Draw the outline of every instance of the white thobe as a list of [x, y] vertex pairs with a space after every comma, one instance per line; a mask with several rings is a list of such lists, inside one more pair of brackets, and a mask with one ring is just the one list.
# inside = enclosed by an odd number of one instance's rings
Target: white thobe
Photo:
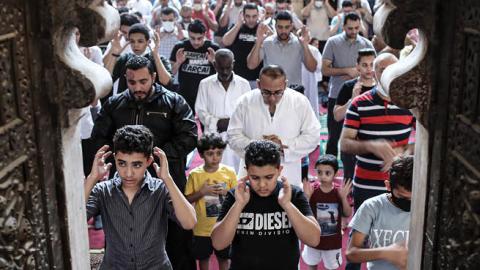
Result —
[[[318, 81], [322, 81], [321, 64], [318, 64], [315, 72], [311, 72], [306, 68], [304, 64], [302, 64], [302, 83], [305, 89], [305, 95], [308, 99], [318, 120], [319, 118], [319, 110], [318, 89]], [[315, 46], [309, 45], [310, 50], [317, 63], [321, 63], [322, 61], [321, 55], [319, 51]]]
[[308, 100], [305, 96], [287, 87], [279, 103], [277, 104], [275, 113], [272, 118], [269, 111], [268, 105], [264, 103], [263, 98], [259, 89], [252, 90], [242, 96], [231, 118], [227, 132], [230, 147], [240, 155], [241, 159], [239, 176], [243, 176], [247, 174], [244, 168], [244, 148], [253, 140], [263, 139], [263, 135], [277, 135], [285, 146], [289, 147], [284, 149], [284, 154], [282, 158], [282, 164], [283, 168], [282, 175], [286, 177], [290, 183], [301, 187], [301, 159], [307, 155], [315, 149], [320, 139], [320, 123], [316, 118]]
[[[226, 118], [230, 118], [240, 97], [251, 89], [248, 81], [237, 75], [235, 73], [226, 92], [221, 82], [218, 80], [217, 73], [202, 80], [199, 85], [198, 93], [195, 105], [195, 109], [201, 122], [205, 127], [204, 133], [217, 133], [217, 123], [219, 119]], [[223, 154], [222, 163], [232, 167], [238, 172], [240, 157], [227, 146]], [[226, 132], [222, 132], [221, 135], [224, 140], [226, 140], [227, 136]]]
[[152, 9], [153, 11], [153, 6], [151, 2], [148, 0], [131, 0], [127, 2], [127, 7], [133, 11], [138, 11], [140, 12], [147, 23], [147, 24], [150, 23], [151, 15]]

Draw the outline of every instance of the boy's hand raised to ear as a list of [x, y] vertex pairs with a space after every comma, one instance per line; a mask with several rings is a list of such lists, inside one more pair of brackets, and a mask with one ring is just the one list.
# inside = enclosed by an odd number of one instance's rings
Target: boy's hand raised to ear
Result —
[[160, 165], [153, 161], [153, 165], [158, 178], [163, 179], [161, 180], [171, 179], [171, 176], [169, 172], [168, 161], [166, 155], [164, 151], [157, 147], [154, 147], [153, 151], [154, 155], [158, 157], [160, 162], [159, 161]]
[[238, 184], [236, 188], [235, 189], [235, 202], [239, 204], [239, 205], [243, 207], [249, 202], [250, 196], [250, 190], [249, 186], [246, 185], [246, 181], [248, 180], [248, 177], [244, 177], [238, 181]]
[[286, 177], [282, 176], [281, 179], [282, 183], [282, 187], [280, 190], [278, 197], [278, 202], [283, 209], [286, 210], [286, 209], [289, 205], [291, 202], [291, 193], [292, 195], [291, 187]]
[[112, 153], [111, 151], [106, 151], [110, 148], [109, 147], [108, 145], [104, 145], [99, 149], [95, 155], [90, 174], [89, 174], [88, 178], [93, 179], [97, 182], [109, 176], [110, 169], [112, 165], [111, 163], [106, 164], [105, 161]]
[[109, 172], [112, 165], [111, 163], [106, 164], [105, 161], [112, 153], [111, 151], [106, 151], [110, 148], [108, 145], [104, 145], [99, 149], [95, 155], [91, 171], [85, 181], [84, 186], [84, 194], [85, 202], [87, 202], [89, 198], [91, 192], [93, 188], [97, 183], [99, 181], [109, 176]]

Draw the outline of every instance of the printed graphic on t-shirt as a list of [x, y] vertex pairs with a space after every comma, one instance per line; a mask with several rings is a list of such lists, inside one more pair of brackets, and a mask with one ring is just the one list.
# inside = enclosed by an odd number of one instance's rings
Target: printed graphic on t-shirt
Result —
[[238, 37], [238, 38], [240, 41], [249, 42], [255, 42], [256, 40], [256, 36], [251, 34], [245, 33], [240, 33]]
[[210, 67], [211, 69], [206, 53], [202, 53], [187, 51], [185, 51], [185, 56], [187, 60], [188, 58], [188, 63], [183, 64], [181, 68], [182, 71], [188, 73], [204, 75], [209, 75], [210, 73]]
[[[206, 195], [208, 196], [204, 196], [205, 205], [206, 209], [206, 216], [209, 217], [218, 217], [220, 212], [220, 210], [224, 200], [224, 196], [222, 195], [215, 195], [217, 196], [210, 195]], [[215, 185], [219, 185], [224, 189], [226, 189], [226, 183], [220, 183]]]
[[218, 217], [221, 207], [223, 200], [220, 200], [220, 196], [218, 196], [206, 195], [208, 196], [204, 196], [205, 205], [206, 209], [206, 216], [209, 217]]
[[286, 212], [282, 211], [283, 212], [256, 213], [242, 212], [240, 216], [240, 220], [238, 225], [236, 233], [238, 234], [256, 236], [269, 236], [289, 234], [292, 232], [292, 226], [287, 216]]
[[336, 203], [317, 203], [316, 209], [317, 213], [317, 220], [321, 228], [321, 236], [326, 236], [335, 235], [337, 231], [339, 212], [338, 208], [340, 204]]
[[370, 247], [373, 248], [383, 247], [391, 245], [394, 243], [399, 243], [404, 241], [409, 238], [409, 230], [396, 230], [376, 229], [372, 229], [370, 237]]

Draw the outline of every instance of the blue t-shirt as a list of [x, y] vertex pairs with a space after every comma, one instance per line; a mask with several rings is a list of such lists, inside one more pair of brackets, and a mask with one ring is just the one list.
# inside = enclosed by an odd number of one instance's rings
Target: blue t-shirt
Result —
[[[410, 212], [405, 212], [394, 205], [388, 198], [388, 194], [386, 193], [371, 198], [365, 201], [358, 210], [350, 222], [349, 227], [368, 236], [370, 248], [386, 247], [394, 243], [400, 243], [408, 240], [409, 234]], [[377, 260], [366, 263], [369, 270], [397, 270], [398, 268], [392, 264], [384, 260]]]

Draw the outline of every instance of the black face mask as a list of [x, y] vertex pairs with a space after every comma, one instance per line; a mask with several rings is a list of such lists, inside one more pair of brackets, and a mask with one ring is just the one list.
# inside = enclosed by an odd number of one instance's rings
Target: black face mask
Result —
[[399, 198], [394, 195], [392, 191], [391, 194], [392, 201], [397, 207], [406, 212], [410, 212], [411, 204], [411, 200], [410, 200], [403, 198]]

